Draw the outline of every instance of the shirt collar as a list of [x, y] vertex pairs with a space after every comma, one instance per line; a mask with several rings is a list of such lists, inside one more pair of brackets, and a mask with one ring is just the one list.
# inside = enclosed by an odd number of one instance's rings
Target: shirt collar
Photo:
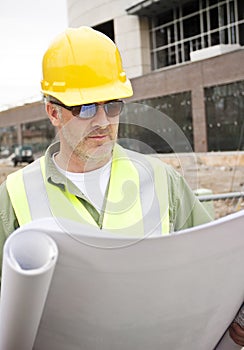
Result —
[[[46, 151], [45, 156], [45, 158], [46, 180], [50, 183], [57, 186], [62, 190], [65, 191], [66, 188], [70, 193], [71, 193], [79, 197], [84, 197], [83, 193], [76, 187], [74, 183], [67, 178], [64, 174], [60, 173], [54, 163], [52, 158], [55, 153], [59, 152], [60, 148], [60, 143], [59, 141], [50, 145]], [[115, 147], [118, 146], [115, 143]]]
[[59, 152], [60, 146], [60, 142], [56, 142], [52, 144], [51, 144], [46, 151], [45, 156], [45, 158], [46, 180], [50, 183], [57, 186], [62, 190], [68, 189], [69, 192], [76, 195], [77, 196], [82, 197], [83, 195], [79, 189], [68, 179], [63, 174], [59, 172], [53, 161], [52, 157], [55, 153]]

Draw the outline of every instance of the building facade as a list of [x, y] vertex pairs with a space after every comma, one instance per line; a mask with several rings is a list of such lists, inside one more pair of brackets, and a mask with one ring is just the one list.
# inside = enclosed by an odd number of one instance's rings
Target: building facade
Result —
[[[244, 0], [140, 0], [67, 0], [67, 6], [69, 26], [76, 27], [87, 25], [104, 33], [114, 40], [120, 50], [125, 70], [133, 85], [135, 95], [127, 101], [133, 104], [133, 109], [124, 115], [124, 121], [120, 129], [120, 137], [125, 140], [139, 139], [157, 152], [187, 152], [191, 150], [196, 152], [244, 150], [244, 116]], [[0, 146], [7, 147], [12, 144], [34, 144], [38, 141], [36, 148], [44, 148], [54, 136], [46, 116], [42, 102], [37, 102], [0, 112]], [[159, 127], [155, 121], [158, 116], [157, 112], [170, 117], [183, 133], [188, 142], [181, 142], [170, 125]], [[131, 114], [142, 114], [151, 119], [140, 125], [131, 123]], [[133, 148], [131, 143], [126, 146]], [[149, 123], [152, 127], [146, 127]]]
[[47, 147], [55, 138], [55, 131], [46, 114], [43, 102], [38, 101], [33, 103], [27, 103], [21, 106], [19, 106], [0, 112], [0, 148], [1, 154], [7, 152], [7, 154], [12, 153], [17, 145], [27, 145], [32, 146], [34, 153], [43, 153]]
[[[133, 84], [134, 94], [130, 101], [149, 105], [161, 111], [173, 119], [186, 135], [193, 148], [196, 152], [243, 149], [244, 107], [244, 2], [240, 0], [146, 0], [142, 1], [128, 0], [82, 0], [67, 0], [67, 5], [69, 25], [73, 27], [87, 25], [103, 32], [115, 41], [121, 53], [124, 67]], [[153, 144], [154, 149], [162, 152], [166, 150], [159, 144]], [[131, 128], [131, 133], [135, 133], [135, 128]], [[155, 138], [150, 135], [151, 143]], [[143, 135], [139, 132], [139, 139]], [[188, 151], [183, 147], [182, 151]]]

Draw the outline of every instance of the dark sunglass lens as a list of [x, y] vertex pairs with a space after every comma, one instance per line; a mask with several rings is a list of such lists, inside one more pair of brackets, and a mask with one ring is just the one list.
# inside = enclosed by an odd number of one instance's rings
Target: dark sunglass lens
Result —
[[72, 115], [74, 116], [78, 116], [79, 115], [81, 110], [81, 106], [73, 106], [71, 112], [72, 110]]
[[121, 101], [111, 101], [113, 102], [109, 102], [106, 104], [104, 106], [106, 112], [109, 117], [113, 117], [119, 115], [121, 113], [123, 106], [123, 102]]

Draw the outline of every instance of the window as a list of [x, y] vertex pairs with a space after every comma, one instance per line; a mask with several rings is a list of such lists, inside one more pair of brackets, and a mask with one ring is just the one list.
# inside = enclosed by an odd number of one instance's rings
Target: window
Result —
[[208, 88], [205, 89], [205, 100], [207, 120], [208, 147], [209, 151], [219, 151], [242, 150], [244, 149], [244, 123], [243, 119], [244, 109], [244, 81], [241, 81], [225, 85], [221, 85]]
[[93, 29], [97, 30], [103, 33], [109, 37], [113, 42], [114, 40], [114, 25], [112, 20], [98, 25], [97, 26], [93, 26]]
[[151, 27], [150, 32], [151, 46], [152, 70], [156, 70], [164, 67], [182, 63], [190, 60], [190, 52], [220, 44], [238, 44], [243, 45], [244, 41], [244, 21], [243, 0], [198, 0], [184, 4], [165, 13], [155, 16], [150, 19]]
[[184, 152], [188, 152], [192, 151], [193, 145], [193, 129], [192, 120], [191, 97], [191, 91], [164, 96], [141, 100], [136, 103], [127, 103], [121, 116], [119, 132], [119, 142], [127, 148], [145, 153], [153, 153], [152, 151], [159, 153]]

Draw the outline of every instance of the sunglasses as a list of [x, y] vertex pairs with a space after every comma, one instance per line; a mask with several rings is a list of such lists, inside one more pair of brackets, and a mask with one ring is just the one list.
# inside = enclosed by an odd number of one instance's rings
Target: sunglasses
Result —
[[122, 112], [124, 106], [124, 102], [120, 100], [116, 100], [114, 101], [109, 101], [102, 104], [95, 103], [79, 105], [75, 106], [67, 106], [61, 103], [54, 101], [49, 101], [52, 103], [62, 107], [70, 111], [71, 111], [72, 115], [76, 117], [78, 117], [82, 119], [89, 119], [93, 118], [96, 114], [98, 110], [99, 107], [102, 107], [108, 117], [114, 117], [118, 115]]

